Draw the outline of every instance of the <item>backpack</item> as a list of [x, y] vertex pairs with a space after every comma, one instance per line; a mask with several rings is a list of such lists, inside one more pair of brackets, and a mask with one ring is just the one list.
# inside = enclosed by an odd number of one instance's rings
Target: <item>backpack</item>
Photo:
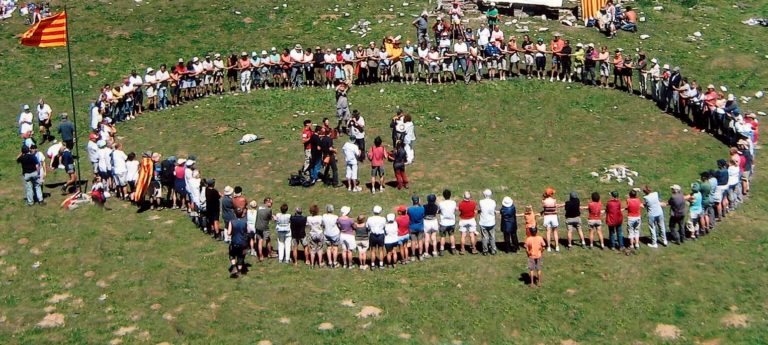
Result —
[[162, 182], [170, 182], [174, 181], [175, 177], [175, 163], [171, 161], [167, 160], [165, 160], [161, 162], [160, 178]]
[[289, 186], [304, 186], [306, 181], [304, 175], [300, 174], [291, 174], [288, 180], [289, 184]]

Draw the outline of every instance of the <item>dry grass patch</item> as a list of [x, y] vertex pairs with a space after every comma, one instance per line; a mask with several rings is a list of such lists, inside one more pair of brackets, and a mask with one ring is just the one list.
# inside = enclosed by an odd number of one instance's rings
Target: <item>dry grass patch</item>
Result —
[[740, 314], [732, 312], [725, 316], [721, 319], [721, 323], [726, 327], [731, 328], [744, 328], [748, 327], [749, 320], [748, 316], [744, 314]]
[[663, 324], [657, 324], [654, 333], [659, 337], [665, 340], [675, 340], [679, 338], [681, 334], [681, 330], [677, 327], [673, 325]]
[[51, 314], [47, 314], [42, 320], [37, 323], [37, 326], [43, 328], [50, 328], [61, 327], [65, 325], [65, 318], [63, 314], [59, 313], [53, 313]]
[[381, 314], [382, 310], [379, 308], [372, 306], [364, 306], [360, 312], [355, 315], [359, 318], [377, 317]]

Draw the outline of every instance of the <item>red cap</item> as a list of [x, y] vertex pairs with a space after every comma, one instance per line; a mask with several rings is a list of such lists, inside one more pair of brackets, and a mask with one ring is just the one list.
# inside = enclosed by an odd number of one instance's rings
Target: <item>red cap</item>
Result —
[[98, 140], [99, 136], [97, 134], [93, 133], [92, 132], [89, 136], [89, 140]]
[[404, 205], [399, 205], [397, 211], [400, 212], [406, 212], [406, 206]]

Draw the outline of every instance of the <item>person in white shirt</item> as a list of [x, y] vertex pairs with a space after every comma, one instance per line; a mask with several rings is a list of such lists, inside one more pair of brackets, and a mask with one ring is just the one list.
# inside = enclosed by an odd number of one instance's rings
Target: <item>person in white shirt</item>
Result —
[[130, 187], [132, 193], [135, 189], [136, 185], [135, 185], [138, 178], [139, 165], [139, 161], [136, 160], [135, 153], [132, 152], [127, 155], [126, 168], [126, 182]]
[[[398, 230], [398, 225], [395, 221], [396, 218], [394, 213], [389, 213], [386, 217], [386, 222], [384, 226], [385, 232], [384, 244], [386, 251], [386, 263], [394, 269], [397, 259], [397, 249], [399, 241]], [[380, 263], [379, 269], [383, 269], [385, 267]]]
[[457, 41], [453, 47], [453, 53], [455, 54], [454, 67], [454, 73], [458, 72], [459, 67], [462, 70], [465, 84], [468, 84], [470, 79], [468, 75], [467, 66], [468, 68], [467, 60], [469, 53], [469, 47], [464, 40], [463, 36], [459, 36]]
[[18, 122], [19, 128], [19, 132], [22, 137], [23, 138], [32, 136], [33, 128], [33, 115], [30, 109], [29, 105], [24, 104], [22, 108], [23, 110], [19, 116]]
[[[122, 114], [118, 116], [118, 121], [130, 120], [135, 118], [134, 113], [134, 100], [133, 96], [134, 88], [131, 84], [130, 79], [125, 79], [123, 85], [121, 85], [119, 90], [122, 97]], [[121, 100], [118, 100], [118, 105], [120, 104]]]
[[205, 86], [203, 82], [204, 73], [205, 71], [201, 62], [198, 57], [194, 57], [192, 61], [193, 61], [192, 66], [192, 76], [195, 81], [195, 88], [192, 92], [194, 97], [198, 98], [202, 97], [205, 92]]
[[450, 238], [450, 253], [454, 254], [456, 248], [455, 245], [455, 238], [453, 235], [456, 223], [456, 214], [457, 205], [455, 201], [451, 199], [451, 191], [447, 189], [442, 192], [444, 200], [438, 204], [440, 217], [439, 220], [440, 243], [439, 248], [439, 255], [442, 256], [445, 249], [446, 238]]
[[59, 155], [64, 144], [56, 140], [52, 140], [52, 145], [48, 148], [46, 152], [46, 156], [50, 159], [51, 163], [49, 167], [52, 169], [64, 169], [65, 167], [61, 164], [59, 164]]
[[91, 109], [90, 120], [90, 126], [91, 130], [96, 130], [99, 128], [99, 124], [103, 121], [103, 116], [104, 110], [100, 107], [98, 105], [94, 105]]
[[97, 144], [99, 137], [96, 133], [91, 133], [89, 136], [89, 140], [87, 144], [86, 150], [88, 154], [89, 160], [93, 167], [93, 172], [96, 173], [98, 168], [97, 165], [99, 160], [98, 157], [99, 146]]
[[407, 160], [406, 164], [412, 164], [415, 157], [414, 147], [416, 139], [414, 128], [414, 124], [412, 118], [410, 114], [406, 114], [403, 118], [403, 122], [405, 129], [405, 135], [403, 140], [405, 148], [407, 155]]
[[168, 89], [169, 85], [170, 75], [165, 64], [164, 64], [160, 66], [160, 68], [155, 75], [155, 80], [157, 84], [157, 90], [158, 105], [160, 110], [163, 110], [169, 107], [168, 93]]
[[37, 159], [38, 163], [38, 175], [39, 177], [38, 182], [40, 185], [44, 184], [44, 180], [47, 173], [47, 166], [45, 163], [46, 158], [44, 154], [38, 150], [37, 145], [33, 144], [30, 147], [30, 153]]
[[126, 162], [128, 157], [123, 150], [123, 145], [120, 143], [115, 144], [115, 149], [112, 153], [112, 160], [114, 181], [118, 198], [126, 199], [128, 197], [127, 188], [127, 167]]
[[358, 175], [358, 160], [361, 156], [361, 151], [355, 143], [355, 136], [350, 135], [348, 140], [342, 147], [342, 152], [344, 153], [346, 165], [346, 178], [349, 192], [358, 192], [363, 189], [359, 186]]
[[494, 27], [490, 37], [492, 42], [495, 42], [499, 41], [504, 42], [504, 35], [503, 31], [501, 31], [499, 26], [498, 25], [494, 26]]
[[327, 262], [330, 268], [334, 268], [339, 266], [337, 261], [338, 255], [338, 247], [340, 243], [340, 230], [337, 224], [338, 216], [334, 214], [334, 207], [330, 204], [326, 206], [326, 213], [322, 215], [322, 221], [327, 249]]
[[212, 91], [214, 75], [213, 77], [214, 68], [213, 63], [211, 60], [211, 56], [207, 55], [201, 65], [203, 70], [204, 75], [203, 82], [204, 91], [205, 95], [210, 95]]
[[52, 110], [50, 106], [45, 102], [43, 98], [40, 98], [36, 108], [40, 133], [42, 137], [41, 140], [41, 144], [48, 140], [54, 140], [50, 133], [51, 121], [51, 116]]
[[428, 47], [426, 42], [422, 42], [420, 46], [416, 50], [418, 58], [418, 63], [417, 80], [422, 77], [428, 80], [429, 76], [429, 70], [428, 55], [430, 51], [429, 47]]
[[135, 70], [132, 70], [129, 80], [130, 85], [133, 89], [133, 103], [134, 109], [133, 111], [137, 114], [143, 114], [143, 101], [144, 95], [142, 89], [144, 82], [141, 76], [139, 76]]
[[147, 105], [147, 110], [151, 109], [157, 111], [158, 106], [157, 97], [157, 81], [156, 74], [152, 67], [148, 67], [144, 79], [146, 87]]
[[479, 46], [480, 50], [484, 51], [486, 46], [490, 43], [489, 42], [491, 35], [491, 31], [487, 28], [485, 23], [483, 23], [477, 31], [477, 38], [478, 36], [477, 45]]
[[98, 174], [106, 185], [111, 186], [112, 163], [111, 157], [112, 149], [108, 147], [107, 142], [103, 140], [99, 140], [97, 143], [98, 148], [97, 155], [97, 172]]
[[296, 44], [289, 54], [292, 63], [290, 79], [291, 79], [292, 88], [296, 89], [301, 87], [303, 83], [303, 77], [302, 73], [303, 65], [304, 53], [300, 44]]
[[[375, 263], [377, 255], [378, 254], [380, 268], [384, 267], [385, 246], [386, 232], [385, 230], [386, 220], [381, 216], [382, 208], [377, 205], [372, 208], [373, 215], [366, 220], [366, 226], [370, 233], [369, 241], [371, 257], [371, 269], [375, 268]], [[397, 230], [395, 224], [394, 242], [397, 242]], [[393, 220], [394, 222], [394, 215], [392, 215]]]
[[224, 92], [223, 83], [224, 72], [226, 69], [224, 62], [221, 57], [219, 53], [214, 54], [213, 69], [213, 92], [220, 94]]
[[495, 236], [496, 214], [496, 202], [491, 198], [492, 194], [491, 190], [487, 189], [483, 191], [484, 198], [478, 202], [479, 212], [479, 218], [478, 225], [480, 226], [482, 237], [482, 245], [483, 255], [492, 254], [490, 255], [495, 255], [497, 251]]

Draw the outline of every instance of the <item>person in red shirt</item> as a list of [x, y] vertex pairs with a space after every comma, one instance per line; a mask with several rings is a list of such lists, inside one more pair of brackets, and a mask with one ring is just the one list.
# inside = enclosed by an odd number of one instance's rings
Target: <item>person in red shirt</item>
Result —
[[304, 149], [304, 162], [303, 166], [302, 173], [309, 173], [309, 169], [311, 160], [311, 138], [313, 133], [312, 129], [312, 122], [309, 118], [303, 121], [304, 126], [301, 138]]
[[465, 245], [465, 241], [467, 234], [469, 234], [470, 240], [470, 252], [473, 254], [477, 254], [476, 245], [477, 227], [477, 223], [475, 219], [475, 216], [477, 208], [477, 203], [471, 199], [471, 195], [469, 191], [464, 192], [463, 200], [458, 204], [459, 216], [459, 230], [461, 234], [461, 244], [459, 252], [460, 255], [464, 255]]
[[395, 220], [398, 226], [398, 249], [396, 249], [400, 251], [401, 264], [407, 264], [409, 259], [408, 249], [410, 246], [410, 229], [409, 231], [410, 218], [407, 214], [407, 209], [405, 205], [399, 205], [397, 211], [397, 216]]
[[637, 196], [637, 190], [632, 189], [629, 194], [629, 197], [626, 201], [627, 206], [628, 230], [630, 241], [630, 248], [638, 249], [640, 248], [640, 244], [639, 240], [641, 224], [641, 216], [642, 202]]
[[602, 220], [603, 206], [600, 200], [600, 194], [597, 192], [593, 192], [591, 195], [591, 200], [586, 208], [588, 209], [588, 220], [589, 234], [590, 244], [589, 248], [592, 249], [594, 242], [593, 237], [596, 231], [600, 240], [599, 245], [600, 249], [604, 249], [604, 238], [601, 227], [602, 225]]
[[[541, 287], [543, 259], [543, 248], [547, 245], [542, 237], [538, 235], [535, 227], [531, 229], [531, 236], [525, 240], [525, 246], [528, 257], [528, 263], [530, 282], [529, 287]], [[535, 286], [534, 284], [534, 277], [538, 278]]]
[[611, 198], [606, 204], [606, 224], [609, 229], [609, 239], [611, 248], [619, 250], [624, 249], [623, 234], [622, 228], [623, 218], [622, 205], [617, 191], [610, 192]]

